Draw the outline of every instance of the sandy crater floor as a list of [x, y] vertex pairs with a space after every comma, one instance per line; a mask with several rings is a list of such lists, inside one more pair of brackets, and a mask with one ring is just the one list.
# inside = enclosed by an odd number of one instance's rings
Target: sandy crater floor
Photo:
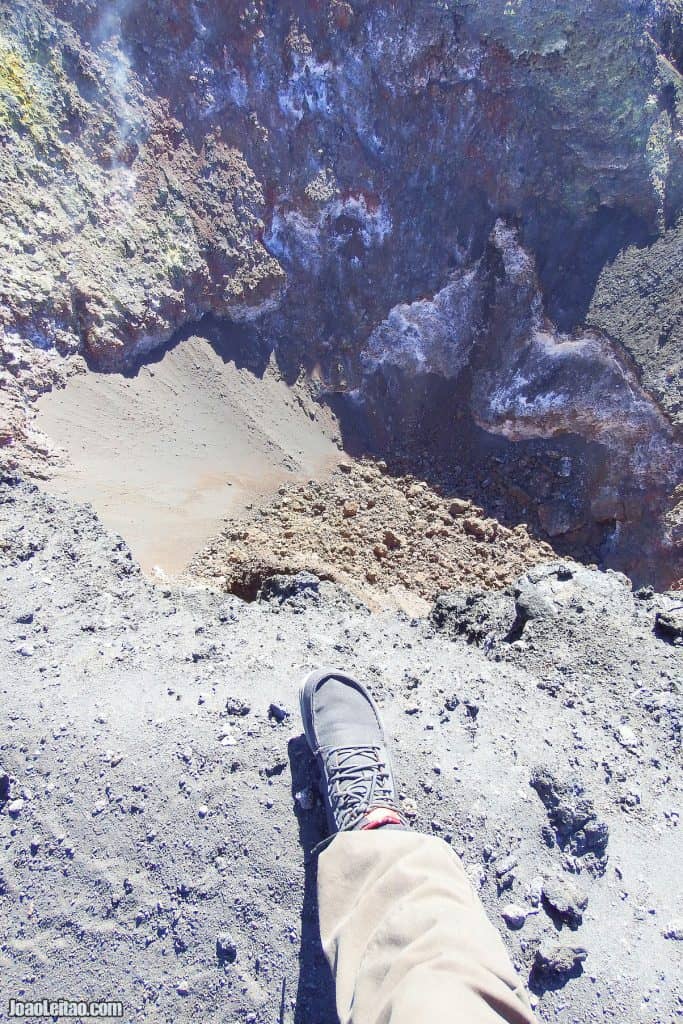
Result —
[[65, 453], [46, 488], [81, 502], [90, 502], [107, 526], [123, 535], [145, 571], [179, 574], [194, 553], [214, 535], [225, 517], [239, 515], [253, 502], [271, 496], [282, 483], [322, 476], [339, 460], [335, 423], [330, 414], [309, 399], [304, 390], [287, 386], [271, 363], [260, 377], [223, 359], [206, 339], [194, 337], [166, 352], [159, 362], [143, 366], [135, 376], [89, 373], [72, 378], [67, 387], [44, 395], [39, 404], [37, 424]]

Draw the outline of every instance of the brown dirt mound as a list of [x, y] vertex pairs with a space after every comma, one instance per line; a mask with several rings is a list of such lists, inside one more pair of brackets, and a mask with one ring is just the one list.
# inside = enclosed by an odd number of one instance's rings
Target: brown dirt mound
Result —
[[441, 495], [416, 478], [387, 476], [384, 464], [367, 461], [343, 462], [327, 481], [281, 486], [278, 498], [243, 518], [230, 520], [219, 536], [193, 559], [188, 570], [192, 575], [242, 597], [253, 600], [263, 580], [275, 574], [309, 571], [343, 585], [373, 608], [399, 607], [413, 614], [424, 614], [438, 593], [448, 589], [501, 589], [517, 578], [529, 566], [555, 557], [551, 546], [531, 538], [524, 523], [510, 529], [484, 515], [483, 510], [469, 502]]

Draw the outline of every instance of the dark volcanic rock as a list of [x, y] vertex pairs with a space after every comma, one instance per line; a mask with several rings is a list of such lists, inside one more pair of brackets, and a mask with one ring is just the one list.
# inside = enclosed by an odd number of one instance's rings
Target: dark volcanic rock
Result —
[[226, 714], [232, 717], [243, 717], [249, 714], [251, 709], [251, 706], [240, 698], [234, 697], [229, 697], [226, 702], [225, 707]]
[[670, 922], [662, 929], [662, 933], [665, 938], [676, 941], [683, 942], [683, 917]]
[[656, 628], [660, 633], [673, 640], [680, 640], [683, 636], [683, 605], [671, 608], [666, 611], [662, 611], [657, 613], [655, 618]]
[[225, 932], [218, 935], [216, 942], [216, 953], [219, 960], [229, 963], [233, 963], [237, 957], [237, 947], [233, 937], [230, 933]]
[[429, 616], [433, 624], [452, 638], [463, 637], [470, 643], [480, 645], [489, 644], [508, 636], [516, 620], [516, 611], [514, 601], [508, 594], [482, 591], [473, 593], [461, 592], [453, 592], [439, 595]]
[[568, 879], [552, 878], [543, 883], [542, 897], [545, 908], [556, 921], [567, 924], [570, 928], [575, 929], [582, 923], [583, 914], [588, 904], [588, 898]]
[[619, 606], [625, 597], [630, 598], [631, 589], [628, 579], [620, 574], [610, 572], [602, 574], [592, 572], [577, 564], [552, 563], [535, 567], [519, 579], [514, 589], [518, 623], [523, 624], [536, 620], [563, 620], [582, 621], [590, 629], [590, 622], [603, 613], [608, 604]]
[[567, 850], [577, 858], [587, 858], [586, 863], [600, 873], [604, 870], [606, 863], [606, 852], [609, 836], [609, 830], [607, 824], [599, 820], [592, 801], [587, 797], [581, 780], [570, 778], [558, 780], [548, 769], [538, 768], [533, 772], [530, 783], [538, 794], [546, 809], [559, 846], [563, 850]]
[[[481, 429], [519, 443], [574, 435], [596, 448], [582, 452], [594, 482], [588, 493], [585, 474], [576, 477], [570, 463], [553, 487], [533, 498], [540, 527], [551, 537], [587, 538], [596, 524], [612, 529], [608, 553], [620, 550], [632, 574], [652, 573], [654, 531], [673, 561], [665, 572], [676, 579], [683, 570], [683, 539], [665, 516], [676, 500], [672, 495], [683, 470], [683, 445], [679, 434], [642, 387], [638, 374], [604, 333], [587, 329], [565, 336], [547, 319], [532, 256], [520, 245], [517, 234], [501, 220], [492, 231], [487, 249], [480, 261], [458, 268], [447, 287], [430, 299], [399, 307], [371, 334], [364, 360], [369, 407], [376, 422], [388, 413], [403, 446], [414, 449], [418, 438], [433, 451], [441, 405], [450, 402]], [[407, 414], [402, 412], [408, 387], [413, 388]], [[608, 465], [598, 453], [605, 448], [611, 453]]]
[[269, 706], [268, 713], [268, 718], [279, 724], [283, 723], [290, 715], [290, 713], [283, 705], [273, 702], [271, 702]]
[[571, 977], [576, 977], [582, 970], [581, 966], [588, 956], [587, 950], [581, 947], [573, 947], [557, 945], [546, 943], [537, 950], [534, 965], [534, 972], [541, 979], [556, 980], [566, 980]]
[[683, 221], [665, 233], [649, 247], [630, 246], [602, 270], [589, 310], [588, 321], [620, 342], [627, 349], [641, 369], [643, 381], [675, 422], [683, 425]]
[[280, 575], [273, 576], [265, 580], [259, 592], [259, 599], [266, 602], [287, 603], [293, 603], [299, 605], [304, 602], [318, 599], [321, 580], [309, 572], [301, 572], [292, 576]]

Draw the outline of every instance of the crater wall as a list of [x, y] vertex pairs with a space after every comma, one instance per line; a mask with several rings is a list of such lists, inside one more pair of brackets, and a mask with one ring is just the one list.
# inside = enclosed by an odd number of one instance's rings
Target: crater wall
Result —
[[[500, 502], [561, 544], [665, 586], [683, 575], [677, 485], [680, 480], [680, 235], [683, 101], [681, 9], [677, 0], [580, 0], [551, 6], [532, 0], [395, 3], [297, 2], [32, 2], [20, 1], [0, 13], [0, 161], [3, 276], [0, 286], [3, 452], [10, 464], [24, 447], [40, 453], [26, 409], [27, 398], [61, 378], [81, 357], [94, 369], [121, 369], [207, 313], [240, 325], [255, 347], [271, 349], [290, 380], [307, 369], [345, 409], [350, 434], [364, 435], [366, 445], [417, 463], [423, 471], [474, 489], [481, 504]], [[497, 493], [484, 464], [494, 438], [506, 483]], [[548, 493], [534, 484], [562, 457], [578, 468], [555, 475]]]

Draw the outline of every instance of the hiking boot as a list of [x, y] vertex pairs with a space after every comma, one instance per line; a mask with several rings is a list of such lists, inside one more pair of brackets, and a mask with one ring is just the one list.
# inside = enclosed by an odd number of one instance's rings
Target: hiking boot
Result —
[[305, 735], [320, 768], [323, 782], [322, 791], [330, 831], [370, 830], [385, 826], [409, 828], [398, 808], [391, 766], [379, 712], [371, 696], [362, 684], [343, 672], [328, 669], [309, 673], [300, 687], [300, 703]]

